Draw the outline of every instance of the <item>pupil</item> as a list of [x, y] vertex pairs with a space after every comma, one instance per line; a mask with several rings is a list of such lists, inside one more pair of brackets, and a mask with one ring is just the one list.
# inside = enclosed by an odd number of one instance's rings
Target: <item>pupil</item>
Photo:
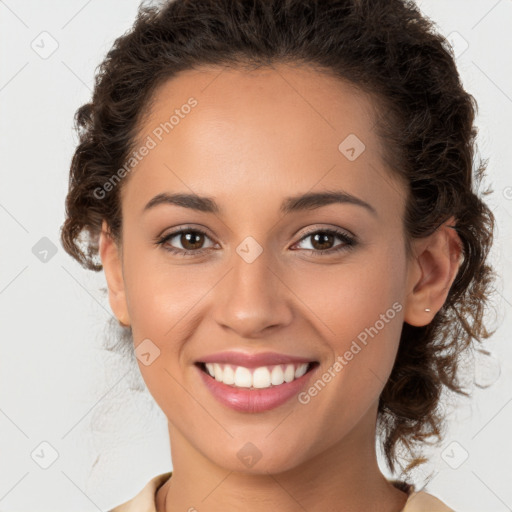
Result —
[[[202, 237], [203, 235], [199, 233], [187, 233], [182, 235], [182, 240], [181, 242], [184, 247], [187, 248], [187, 244], [189, 249], [193, 249], [198, 247], [196, 246], [201, 246], [202, 241]], [[192, 238], [195, 237], [199, 238], [199, 242], [193, 243], [190, 242], [191, 237]], [[184, 242], [185, 239], [185, 244]]]
[[326, 233], [322, 233], [324, 234], [318, 234], [314, 235], [314, 246], [318, 238], [325, 238], [328, 240], [325, 242], [321, 242], [319, 247], [316, 248], [321, 250], [329, 247], [325, 247], [325, 245], [329, 245], [332, 241], [333, 235]]

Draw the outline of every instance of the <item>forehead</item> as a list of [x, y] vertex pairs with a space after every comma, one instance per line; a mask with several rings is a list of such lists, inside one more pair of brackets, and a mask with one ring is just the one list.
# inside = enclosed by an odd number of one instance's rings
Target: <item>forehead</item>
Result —
[[220, 67], [204, 67], [183, 72], [164, 83], [156, 90], [149, 109], [140, 127], [137, 147], [145, 144], [152, 147], [138, 162], [129, 179], [134, 184], [126, 188], [138, 191], [132, 198], [140, 201], [161, 191], [193, 193], [218, 197], [219, 202], [227, 201], [233, 203], [233, 194], [246, 191], [269, 200], [273, 197], [325, 188], [341, 188], [375, 203], [390, 201], [383, 189], [391, 187], [388, 194], [400, 194], [397, 184], [384, 165], [380, 140], [374, 131], [375, 116], [371, 97], [349, 83], [307, 67], [281, 66], [248, 70]]

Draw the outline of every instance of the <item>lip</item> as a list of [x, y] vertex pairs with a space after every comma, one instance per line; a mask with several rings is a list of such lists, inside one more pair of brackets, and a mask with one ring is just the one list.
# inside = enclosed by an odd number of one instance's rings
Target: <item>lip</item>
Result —
[[[251, 413], [259, 413], [273, 409], [287, 402], [299, 393], [302, 389], [306, 387], [308, 382], [319, 366], [318, 362], [314, 362], [310, 369], [302, 376], [290, 382], [275, 386], [263, 389], [253, 389], [231, 386], [218, 381], [207, 373], [202, 369], [203, 365], [197, 362], [195, 366], [202, 380], [207, 388], [220, 403], [238, 412]], [[301, 360], [296, 362], [313, 362], [310, 360]], [[230, 361], [225, 364], [235, 364]], [[290, 358], [285, 361], [290, 363]]]
[[266, 352], [250, 354], [238, 351], [226, 351], [206, 356], [195, 362], [198, 363], [210, 363], [229, 364], [237, 366], [242, 366], [248, 368], [255, 368], [263, 366], [269, 366], [281, 364], [294, 364], [317, 362], [312, 358], [306, 358], [272, 352]]

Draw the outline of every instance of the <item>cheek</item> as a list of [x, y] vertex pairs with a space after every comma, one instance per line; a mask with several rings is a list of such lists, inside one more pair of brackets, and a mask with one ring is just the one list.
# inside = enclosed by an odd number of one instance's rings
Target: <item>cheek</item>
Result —
[[[402, 309], [403, 293], [405, 286], [405, 261], [403, 253], [395, 246], [375, 247], [350, 256], [344, 263], [328, 267], [317, 265], [310, 265], [307, 272], [295, 272], [295, 278], [290, 274], [289, 279], [293, 284], [293, 290], [296, 295], [311, 310], [307, 317], [312, 317], [311, 312], [317, 317], [316, 323], [323, 334], [341, 340], [352, 339], [379, 320], [381, 315], [392, 309], [388, 316], [396, 319], [395, 311]], [[400, 304], [393, 308], [394, 303]]]
[[170, 263], [163, 249], [153, 249], [144, 251], [139, 248], [127, 248], [124, 264], [125, 270], [125, 285], [127, 304], [135, 344], [146, 338], [154, 340], [166, 354], [178, 351], [182, 343], [194, 329], [196, 316], [201, 310], [209, 291], [214, 288], [219, 276], [219, 271], [206, 264], [193, 265], [189, 264]]
[[331, 368], [331, 373], [337, 376], [331, 380], [336, 383], [331, 388], [333, 399], [344, 403], [351, 402], [355, 410], [374, 400], [385, 385], [394, 363], [403, 323], [403, 291], [405, 287], [405, 262], [404, 255], [397, 246], [375, 249], [342, 265], [338, 265], [329, 270], [323, 269], [313, 270], [295, 282], [294, 291], [315, 315], [308, 314], [326, 347], [332, 353], [331, 360], [333, 364], [338, 361], [336, 368]]
[[183, 348], [194, 328], [194, 316], [200, 300], [214, 283], [210, 271], [209, 282], [201, 279], [200, 273], [189, 267], [171, 264], [156, 250], [131, 249], [126, 251], [126, 257], [124, 261], [126, 298], [131, 322], [133, 340], [135, 348], [146, 343], [154, 353], [158, 354], [150, 364], [143, 364], [142, 360], [138, 361], [140, 371], [148, 389], [163, 411], [171, 411], [183, 408], [184, 393], [181, 385], [184, 353]]

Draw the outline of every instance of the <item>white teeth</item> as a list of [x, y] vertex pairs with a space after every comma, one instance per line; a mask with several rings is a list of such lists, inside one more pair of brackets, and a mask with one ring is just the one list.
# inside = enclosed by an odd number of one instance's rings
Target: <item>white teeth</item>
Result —
[[284, 375], [281, 366], [276, 366], [272, 369], [271, 376], [271, 381], [272, 385], [279, 385], [283, 383], [284, 381]]
[[267, 388], [271, 385], [270, 373], [267, 367], [258, 367], [254, 372], [252, 378], [253, 383], [252, 384], [254, 388]]
[[305, 363], [301, 365], [295, 370], [295, 378], [298, 378], [302, 376], [306, 373], [308, 366], [308, 365], [309, 364]]
[[252, 386], [252, 378], [250, 370], [247, 368], [240, 366], [236, 368], [234, 376], [234, 385], [238, 387], [246, 387], [248, 388]]
[[222, 382], [223, 381], [225, 384], [232, 385], [235, 383], [235, 373], [231, 366], [227, 365], [224, 366]]
[[215, 363], [214, 364], [214, 376], [217, 381], [222, 381], [223, 375], [223, 371], [219, 364]]
[[287, 365], [284, 373], [284, 379], [287, 383], [292, 381], [293, 380], [294, 380], [295, 373], [295, 369], [293, 365], [292, 364], [288, 364], [290, 365]]
[[303, 376], [308, 371], [309, 363], [280, 365], [266, 366], [256, 368], [252, 370], [242, 366], [234, 366], [226, 364], [212, 363], [206, 363], [205, 366], [209, 375], [219, 382], [236, 387], [262, 389], [283, 384], [284, 382], [288, 383]]
[[209, 374], [212, 376], [214, 376], [214, 365], [211, 363], [205, 363], [205, 365]]

